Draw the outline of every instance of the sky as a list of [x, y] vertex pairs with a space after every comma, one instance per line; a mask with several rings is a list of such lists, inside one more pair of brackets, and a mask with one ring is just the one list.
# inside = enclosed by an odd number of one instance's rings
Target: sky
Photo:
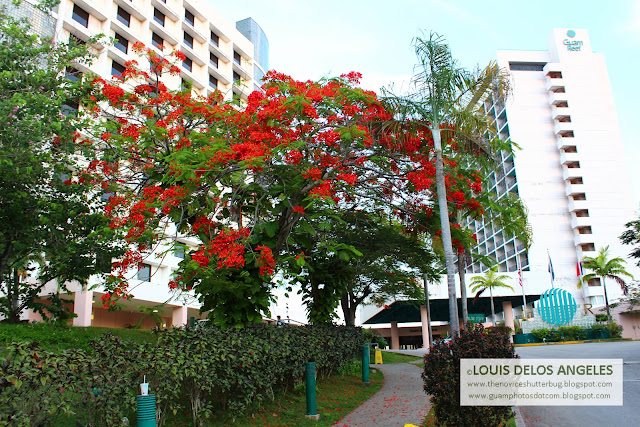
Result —
[[299, 80], [314, 79], [356, 71], [363, 74], [362, 87], [373, 90], [392, 85], [397, 93], [406, 88], [416, 60], [412, 47], [413, 38], [434, 31], [446, 37], [454, 56], [462, 66], [469, 68], [486, 65], [496, 58], [496, 50], [547, 50], [547, 38], [553, 28], [588, 29], [593, 52], [604, 53], [617, 110], [625, 153], [625, 159], [632, 181], [634, 202], [637, 207], [640, 200], [640, 139], [634, 130], [640, 97], [640, 0], [540, 0], [534, 1], [493, 0], [487, 1], [467, 0], [361, 0], [204, 0], [231, 23], [251, 16], [265, 31], [270, 45], [269, 68], [286, 73]]

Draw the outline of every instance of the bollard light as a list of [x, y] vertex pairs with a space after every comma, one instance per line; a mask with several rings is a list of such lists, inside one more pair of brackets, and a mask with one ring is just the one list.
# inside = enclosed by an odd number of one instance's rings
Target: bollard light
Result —
[[315, 362], [306, 362], [306, 376], [305, 380], [306, 390], [306, 405], [307, 413], [305, 417], [317, 420], [319, 419], [319, 415], [317, 414], [316, 397], [316, 393]]
[[362, 381], [363, 383], [368, 385], [369, 383], [369, 373], [370, 355], [370, 351], [369, 346], [370, 345], [366, 344], [362, 346]]

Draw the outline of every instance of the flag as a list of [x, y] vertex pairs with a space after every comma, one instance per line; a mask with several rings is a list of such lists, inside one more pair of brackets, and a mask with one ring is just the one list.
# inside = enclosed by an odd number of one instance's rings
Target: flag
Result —
[[523, 286], [522, 269], [523, 268], [519, 268], [518, 271], [518, 282], [521, 287]]
[[579, 261], [577, 263], [577, 276], [580, 277], [584, 275], [582, 263], [583, 262]]
[[553, 267], [551, 259], [549, 253], [548, 254], [549, 262], [548, 266], [548, 270], [551, 276], [551, 277], [552, 282], [555, 278], [554, 270]]

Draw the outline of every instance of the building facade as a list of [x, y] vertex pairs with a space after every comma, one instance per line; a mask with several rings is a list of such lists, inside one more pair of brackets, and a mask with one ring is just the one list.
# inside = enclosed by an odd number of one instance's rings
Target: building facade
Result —
[[[504, 154], [501, 166], [489, 177], [488, 184], [499, 198], [508, 193], [518, 194], [528, 208], [533, 240], [530, 249], [489, 222], [473, 221], [468, 225], [476, 232], [478, 240], [477, 250], [480, 254], [492, 256], [498, 263], [501, 274], [508, 274], [513, 291], [499, 289], [493, 292], [517, 318], [522, 316], [523, 293], [530, 311], [543, 292], [552, 287], [565, 289], [571, 293], [582, 311], [585, 304], [595, 307], [604, 305], [604, 289], [598, 278], [579, 287], [578, 264], [585, 256], [593, 257], [601, 247], [609, 245], [611, 256], [627, 258], [631, 248], [622, 246], [619, 238], [628, 222], [636, 218], [629, 175], [626, 168], [614, 101], [603, 55], [592, 51], [587, 30], [568, 29], [554, 29], [548, 40], [548, 51], [497, 51], [497, 64], [510, 73], [512, 93], [506, 100], [486, 100], [486, 111], [493, 117], [501, 139], [509, 138], [521, 148], [513, 156]], [[429, 288], [432, 300], [448, 299], [446, 280]], [[613, 281], [607, 281], [607, 292], [610, 302], [621, 296], [620, 286]], [[472, 275], [486, 271], [487, 267], [473, 261], [467, 268], [467, 285]], [[370, 308], [363, 311], [362, 321], [372, 318], [379, 309]], [[627, 270], [639, 278], [634, 262], [628, 261]], [[521, 288], [517, 270], [519, 266], [523, 269]], [[497, 311], [502, 311], [502, 304], [497, 303]], [[497, 320], [506, 318], [500, 313]]]
[[[166, 76], [165, 84], [171, 89], [178, 89], [187, 81], [191, 82], [194, 94], [206, 96], [218, 88], [228, 100], [237, 97], [244, 99], [258, 86], [254, 84], [254, 53], [259, 52], [261, 65], [268, 66], [268, 45], [265, 34], [251, 18], [251, 30], [259, 35], [258, 40], [263, 41], [258, 50], [249, 38], [208, 6], [204, 1], [194, 0], [62, 0], [48, 19], [43, 17], [54, 39], [58, 42], [84, 42], [101, 33], [115, 43], [92, 43], [91, 48], [96, 57], [91, 64], [74, 64], [78, 72], [71, 73], [78, 78], [80, 73], [92, 72], [106, 79], [123, 72], [125, 62], [135, 59], [144, 67], [144, 61], [132, 51], [133, 44], [139, 41], [154, 48], [162, 55], [178, 50], [185, 54], [186, 60], [180, 63], [180, 76]], [[199, 242], [172, 234], [167, 231], [167, 242], [156, 247], [144, 261], [144, 266], [138, 271], [131, 271], [129, 283], [133, 299], [121, 301], [122, 310], [111, 312], [104, 311], [99, 299], [104, 293], [97, 279], [84, 287], [79, 284], [70, 284], [69, 288], [73, 293], [73, 311], [79, 316], [73, 320], [75, 326], [95, 326], [122, 327], [142, 322], [142, 327], [153, 327], [156, 323], [149, 313], [160, 316], [167, 327], [185, 325], [190, 317], [200, 318], [200, 305], [194, 295], [170, 292], [168, 284], [184, 255], [184, 250], [173, 250], [173, 239], [188, 247], [195, 247]], [[24, 315], [31, 320], [39, 320], [39, 314], [30, 312]], [[48, 292], [56, 292], [57, 286], [51, 283]], [[28, 2], [24, 7], [33, 7]]]
[[234, 94], [245, 99], [253, 89], [254, 46], [249, 39], [201, 0], [62, 0], [54, 15], [57, 19], [56, 36], [60, 41], [68, 41], [71, 36], [84, 42], [91, 36], [102, 34], [117, 41], [112, 46], [95, 45], [97, 57], [89, 67], [79, 65], [81, 71], [91, 71], [106, 77], [120, 74], [124, 69], [124, 62], [138, 58], [131, 50], [132, 45], [139, 41], [158, 50], [159, 54], [167, 54], [177, 49], [186, 55], [186, 60], [182, 62], [180, 76], [167, 77], [166, 85], [175, 90], [186, 80], [192, 82], [195, 93], [205, 96], [218, 88], [229, 100]]

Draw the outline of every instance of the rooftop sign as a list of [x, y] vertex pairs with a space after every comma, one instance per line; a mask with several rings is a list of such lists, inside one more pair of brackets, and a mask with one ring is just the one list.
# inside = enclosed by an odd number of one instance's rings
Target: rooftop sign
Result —
[[579, 40], [571, 40], [576, 36], [576, 32], [573, 30], [568, 30], [567, 33], [568, 38], [563, 39], [563, 44], [567, 46], [567, 50], [570, 51], [580, 51], [582, 46], [583, 46], [583, 41]]

